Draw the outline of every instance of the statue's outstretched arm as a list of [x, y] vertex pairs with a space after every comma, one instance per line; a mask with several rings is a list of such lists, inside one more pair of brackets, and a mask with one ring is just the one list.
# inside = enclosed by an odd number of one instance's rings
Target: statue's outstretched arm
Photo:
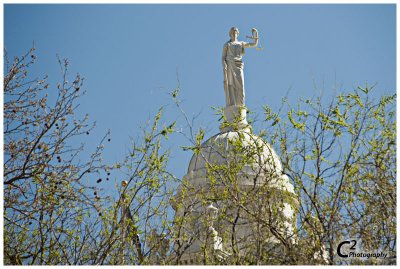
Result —
[[255, 28], [253, 28], [252, 31], [252, 37], [247, 37], [250, 38], [254, 41], [250, 43], [245, 43], [244, 46], [245, 48], [256, 47], [257, 47], [258, 43], [258, 38], [259, 40], [258, 34], [258, 30]]

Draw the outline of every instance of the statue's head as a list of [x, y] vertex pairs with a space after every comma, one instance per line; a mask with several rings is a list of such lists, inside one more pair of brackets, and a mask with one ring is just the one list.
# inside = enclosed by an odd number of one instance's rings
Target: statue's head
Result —
[[232, 27], [229, 32], [229, 37], [230, 35], [231, 39], [234, 39], [234, 36], [236, 32], [236, 38], [239, 34], [239, 31], [237, 27]]

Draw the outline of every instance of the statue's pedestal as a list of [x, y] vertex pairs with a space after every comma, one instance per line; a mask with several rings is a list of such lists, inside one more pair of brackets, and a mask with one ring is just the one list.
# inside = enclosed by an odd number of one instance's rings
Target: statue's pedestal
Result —
[[225, 118], [224, 122], [220, 125], [220, 128], [221, 132], [236, 131], [241, 130], [246, 131], [250, 131], [251, 126], [248, 124], [246, 116], [247, 116], [247, 110], [245, 106], [229, 106], [224, 108], [224, 114]]

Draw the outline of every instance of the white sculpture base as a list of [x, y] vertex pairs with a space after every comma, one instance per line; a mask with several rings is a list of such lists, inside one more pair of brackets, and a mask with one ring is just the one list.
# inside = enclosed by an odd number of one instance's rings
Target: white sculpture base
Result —
[[236, 105], [232, 106], [225, 107], [224, 112], [225, 120], [220, 126], [221, 133], [222, 132], [226, 132], [235, 130], [239, 130], [250, 131], [251, 126], [248, 124], [246, 116], [247, 116], [247, 110], [245, 106], [234, 106]]

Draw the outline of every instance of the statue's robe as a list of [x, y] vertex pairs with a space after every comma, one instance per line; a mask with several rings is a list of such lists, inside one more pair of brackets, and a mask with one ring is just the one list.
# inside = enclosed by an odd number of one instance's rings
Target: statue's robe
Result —
[[242, 60], [244, 53], [246, 42], [241, 41], [233, 42], [229, 41], [224, 44], [223, 51], [222, 59], [227, 68], [225, 75], [226, 84], [225, 86], [226, 102], [226, 106], [244, 106], [245, 102], [244, 76], [243, 70], [244, 64]]

